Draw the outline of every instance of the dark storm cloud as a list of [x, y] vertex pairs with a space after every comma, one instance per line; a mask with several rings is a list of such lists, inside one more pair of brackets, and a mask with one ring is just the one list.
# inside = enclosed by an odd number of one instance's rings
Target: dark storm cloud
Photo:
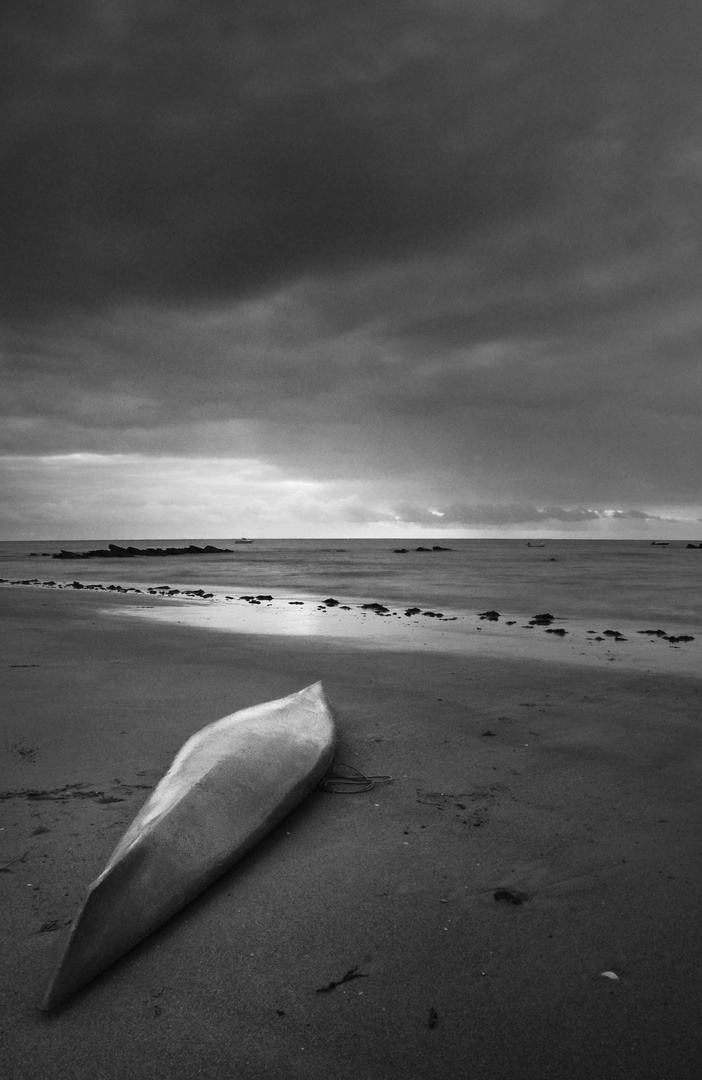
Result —
[[[298, 273], [406, 251], [444, 236], [457, 225], [469, 231], [532, 207], [540, 198], [539, 151], [511, 114], [479, 117], [472, 102], [487, 80], [478, 34], [452, 44], [449, 31], [456, 21], [450, 10], [436, 22], [425, 5], [405, 4], [389, 16], [368, 3], [169, 2], [152, 1], [28, 3], [4, 4], [7, 84], [4, 120], [3, 265], [4, 293], [16, 305], [88, 305], [129, 295], [152, 298], [231, 296], [263, 288]], [[515, 48], [509, 21], [497, 32], [503, 49]]]
[[283, 474], [343, 485], [333, 498], [359, 500], [431, 527], [591, 526], [655, 521], [657, 509], [698, 504], [702, 449], [698, 434], [702, 395], [699, 372], [702, 181], [701, 68], [702, 6], [691, 0], [666, 8], [657, 0], [345, 0], [44, 0], [6, 0], [0, 7], [4, 99], [0, 135], [0, 310], [5, 316], [2, 451], [10, 455], [93, 453], [255, 459]]
[[[313, 2], [134, 0], [65, 0], [61, 3], [9, 0], [4, 5], [3, 242], [0, 260], [5, 305], [13, 312], [106, 304], [125, 298], [198, 301], [260, 291], [297, 276], [456, 245], [569, 203], [571, 244], [582, 247], [581, 231], [596, 229], [605, 245], [608, 219], [632, 245], [651, 238], [661, 226], [651, 219], [650, 163], [669, 137], [670, 114], [689, 90], [689, 72], [698, 55], [681, 19], [672, 33], [658, 6], [642, 3], [599, 4], [487, 2], [455, 3], [409, 0], [395, 5], [327, 0]], [[545, 228], [520, 258], [568, 263], [574, 254]], [[675, 72], [665, 67], [671, 36], [675, 44]], [[637, 55], [642, 37], [646, 44], [646, 62]]]

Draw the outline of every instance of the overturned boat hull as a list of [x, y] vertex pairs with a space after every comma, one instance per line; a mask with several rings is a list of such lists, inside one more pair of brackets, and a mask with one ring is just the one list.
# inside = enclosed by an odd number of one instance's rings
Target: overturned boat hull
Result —
[[119, 843], [102, 873], [89, 887], [85, 901], [70, 930], [65, 950], [47, 991], [41, 1008], [55, 1007], [141, 941], [206, 888], [256, 844], [317, 785], [333, 758], [335, 739], [334, 722], [320, 682], [288, 697], [242, 710], [201, 729], [183, 747]]

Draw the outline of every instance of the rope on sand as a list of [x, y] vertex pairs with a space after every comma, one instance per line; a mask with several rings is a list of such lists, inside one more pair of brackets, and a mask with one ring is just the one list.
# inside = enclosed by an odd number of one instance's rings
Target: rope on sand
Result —
[[331, 772], [324, 776], [318, 786], [323, 790], [331, 793], [350, 794], [364, 792], [370, 790], [377, 785], [391, 783], [394, 777], [387, 775], [381, 775], [367, 776], [353, 766], [343, 763], [337, 763], [332, 768]]

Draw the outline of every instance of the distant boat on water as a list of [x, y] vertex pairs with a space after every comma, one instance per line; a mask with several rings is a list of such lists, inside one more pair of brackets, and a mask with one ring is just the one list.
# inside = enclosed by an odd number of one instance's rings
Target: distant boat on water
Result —
[[545, 543], [543, 542], [533, 543], [529, 541], [526, 546], [531, 547], [545, 547]]
[[234, 542], [236, 544], [252, 544], [254, 541], [250, 539], [244, 538], [246, 537], [240, 537], [242, 538], [235, 539]]
[[652, 541], [650, 546], [668, 546], [669, 542], [656, 541]]

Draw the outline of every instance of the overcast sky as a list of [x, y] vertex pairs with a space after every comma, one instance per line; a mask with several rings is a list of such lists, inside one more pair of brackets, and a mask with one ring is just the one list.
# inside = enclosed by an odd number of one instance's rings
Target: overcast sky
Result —
[[294, 0], [2, 0], [0, 61], [4, 75], [1, 145], [2, 495], [0, 533], [4, 538], [453, 535], [675, 536], [702, 539], [701, 430], [702, 3], [689, 0]]

